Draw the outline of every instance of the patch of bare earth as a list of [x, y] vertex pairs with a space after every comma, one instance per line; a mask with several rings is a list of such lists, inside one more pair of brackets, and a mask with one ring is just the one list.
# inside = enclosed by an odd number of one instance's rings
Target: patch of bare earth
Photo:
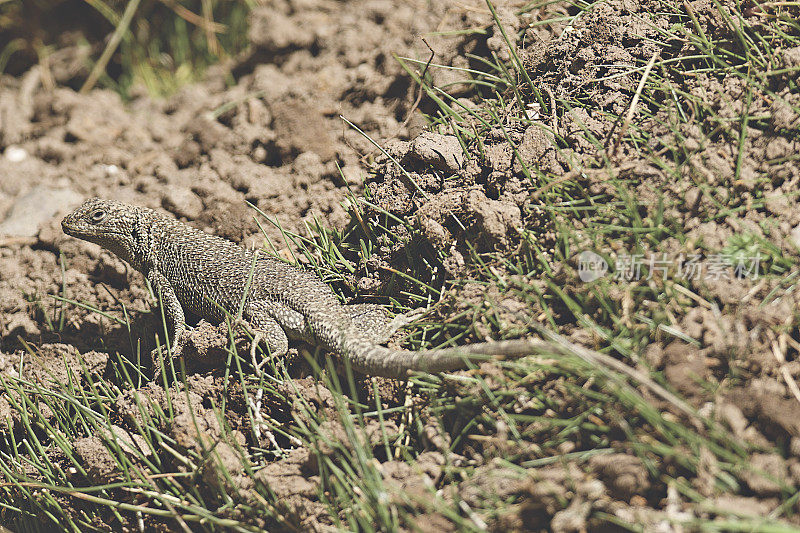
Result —
[[[775, 78], [775, 96], [756, 93], [750, 101], [750, 114], [767, 117], [765, 125], [749, 126], [741, 147], [714, 127], [690, 127], [677, 136], [663, 125], [676, 110], [667, 106], [648, 124], [654, 149], [673, 154], [680, 175], [669, 174], [625, 142], [613, 149], [620, 125], [604, 113], [625, 114], [643, 65], [656, 53], [679, 55], [680, 49], [660, 47], [657, 30], [671, 23], [665, 15], [644, 25], [643, 14], [658, 10], [658, 2], [625, 0], [601, 3], [571, 24], [534, 25], [535, 20], [572, 13], [566, 3], [516, 15], [525, 2], [509, 2], [497, 8], [531, 78], [547, 99], [583, 98], [586, 106], [524, 126], [511, 120], [487, 133], [465, 153], [452, 129], [442, 126], [423, 131], [424, 119], [413, 109], [417, 89], [392, 54], [428, 59], [420, 35], [439, 30], [481, 28], [486, 32], [427, 37], [439, 63], [470, 68], [469, 54], [509, 53], [484, 3], [277, 1], [252, 11], [249, 51], [230, 64], [213, 68], [206, 80], [162, 101], [142, 95], [125, 104], [111, 91], [95, 90], [84, 96], [61, 86], [45, 90], [40, 66], [20, 77], [0, 77], [0, 212], [5, 213], [0, 244], [0, 372], [48, 387], [71, 385], [88, 391], [96, 380], [115, 382], [108, 355], [118, 353], [133, 361], [150, 350], [162, 326], [143, 278], [110, 253], [60, 233], [60, 216], [86, 196], [100, 196], [165, 210], [193, 225], [252, 247], [263, 240], [247, 201], [297, 234], [316, 218], [339, 229], [351, 221], [342, 203], [350, 190], [368, 195], [373, 205], [363, 216], [385, 222], [387, 212], [411, 225], [386, 223], [398, 238], [385, 241], [368, 262], [352, 256], [356, 271], [343, 290], [364, 297], [411, 289], [393, 275], [425, 260], [434, 287], [472, 274], [471, 251], [517, 257], [529, 253], [523, 233], [534, 234], [545, 257], [551, 260], [559, 236], [539, 197], [540, 178], [525, 176], [525, 167], [567, 179], [594, 194], [608, 193], [607, 171], [598, 171], [602, 155], [586, 134], [602, 141], [616, 176], [630, 181], [644, 208], [654, 208], [666, 194], [666, 218], [685, 229], [687, 240], [667, 239], [658, 252], [691, 254], [724, 249], [731, 236], [746, 231], [771, 243], [782, 253], [795, 255], [800, 244], [800, 212], [794, 192], [800, 180], [798, 153], [796, 98], [783, 78]], [[246, 510], [264, 486], [278, 496], [282, 523], [259, 517], [254, 527], [319, 530], [336, 523], [320, 495], [325, 457], [347, 457], [352, 448], [326, 447], [326, 442], [348, 443], [329, 390], [311, 378], [303, 356], [286, 360], [297, 379], [260, 399], [258, 416], [285, 424], [310, 422], [300, 400], [326, 416], [315, 455], [310, 448], [260, 426], [237, 381], [223, 373], [228, 338], [226, 329], [200, 322], [187, 347], [187, 383], [152, 382], [119, 392], [109, 427], [71, 442], [85, 477], [73, 473], [75, 484], [111, 484], [127, 475], [138, 476], [153, 462], [195, 487], [233, 519], [254, 520]], [[661, 337], [642, 350], [641, 369], [662, 372], [667, 384], [696, 407], [709, 411], [742, 442], [786, 452], [753, 454], [754, 471], [740, 473], [742, 494], [726, 494], [713, 484], [713, 460], [687, 482], [721, 508], [762, 516], [776, 508], [782, 490], [800, 485], [800, 405], [788, 386], [800, 373], [794, 315], [800, 296], [794, 284], [778, 291], [778, 280], [694, 280], [687, 285], [693, 304], [672, 308], [673, 326], [683, 337]], [[477, 426], [476, 437], [450, 449], [454, 437], [434, 424], [421, 399], [415, 397], [426, 435], [412, 464], [383, 456], [376, 467], [390, 491], [388, 501], [415, 514], [418, 528], [447, 531], [456, 526], [426, 502], [433, 487], [443, 500], [482, 510], [504, 501], [503, 512], [469, 516], [493, 530], [547, 529], [578, 532], [605, 526], [598, 514], [653, 528], [709, 512], [696, 510], [647, 467], [679, 469], [680, 465], [645, 461], [623, 442], [624, 422], [609, 420], [613, 453], [529, 468], [508, 467], [506, 456], [531, 461], [543, 455], [538, 443], [509, 447], [507, 425]], [[475, 305], [489, 306], [508, 330], [540, 318], [541, 307], [510, 297], [496, 285], [466, 283], [458, 295], [448, 294], [437, 311], [443, 315], [465, 313]], [[530, 398], [535, 386], [565, 418], [579, 411], [565, 380], [535, 375], [516, 385], [516, 415], [553, 415]], [[720, 79], [699, 75], [686, 82], [690, 94], [720, 116], [742, 112], [744, 83], [733, 76]], [[385, 437], [404, 423], [399, 414], [380, 426], [368, 423], [358, 444], [380, 456]], [[464, 106], [477, 107], [471, 89], [456, 70], [433, 69], [434, 85], [448, 84]], [[20, 432], [19, 396], [0, 396], [0, 431]], [[708, 1], [692, 3], [705, 32], [730, 32]], [[146, 416], [169, 441], [171, 449], [151, 449], [136, 433]], [[575, 341], [597, 342], [566, 310], [554, 319]], [[263, 455], [254, 474], [242, 458], [255, 448], [269, 451], [277, 441], [293, 450], [283, 457]], [[405, 407], [396, 383], [379, 380], [384, 407]], [[109, 513], [101, 528], [134, 527], [135, 515]], [[523, 286], [541, 283], [493, 264], [506, 284]], [[494, 364], [479, 368], [490, 389], [508, 386]], [[568, 295], [584, 288], [567, 270], [555, 273]], [[596, 446], [579, 435], [557, 451], [568, 453]], [[386, 155], [339, 119], [341, 114], [386, 148]], [[287, 254], [279, 229], [263, 223], [265, 234]], [[453, 384], [453, 396], [482, 396], [486, 391]], [[489, 335], [494, 327], [478, 317], [474, 337]], [[633, 300], [629, 289], [612, 294], [623, 308]], [[138, 497], [116, 489], [109, 496], [136, 503]], [[55, 451], [49, 459], [71, 473], [67, 460]], [[797, 51], [786, 50], [781, 62], [797, 65]], [[577, 218], [561, 220], [579, 231], [589, 222]], [[451, 467], [471, 469], [467, 478], [449, 476]], [[728, 216], [712, 217], [721, 201], [732, 210]], [[358, 383], [359, 390], [374, 404], [371, 384]], [[58, 496], [77, 513], [85, 503]], [[47, 420], [53, 413], [45, 400], [37, 405]], [[148, 517], [148, 527], [175, 526]], [[55, 295], [94, 307], [86, 308], [55, 299]], [[536, 422], [516, 428], [536, 433]], [[215, 500], [220, 492], [231, 494], [231, 501]], [[735, 199], [728, 183], [736, 174]], [[631, 244], [621, 235], [618, 250]], [[128, 317], [131, 331], [116, 320]]]

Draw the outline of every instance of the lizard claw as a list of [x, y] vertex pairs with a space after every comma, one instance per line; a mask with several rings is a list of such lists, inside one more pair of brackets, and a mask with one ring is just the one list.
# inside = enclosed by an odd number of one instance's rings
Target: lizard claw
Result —
[[170, 350], [167, 354], [166, 345], [162, 345], [154, 349], [150, 352], [151, 360], [151, 367], [153, 372], [153, 376], [156, 377], [160, 374], [163, 365], [167, 358], [161, 355], [165, 353], [170, 357], [175, 358], [179, 358], [183, 356], [184, 347], [186, 343], [188, 332], [184, 331], [174, 339], [170, 347]]
[[240, 327], [245, 330], [253, 333], [253, 338], [251, 344], [250, 351], [251, 363], [256, 372], [256, 375], [260, 375], [263, 367], [267, 359], [263, 357], [260, 362], [257, 362], [257, 350], [259, 343], [265, 339], [264, 335], [260, 330], [252, 331], [250, 328], [250, 323], [242, 318], [239, 318], [231, 323], [231, 328], [235, 329]]
[[392, 334], [401, 328], [415, 321], [427, 312], [425, 309], [417, 309], [404, 313], [396, 314], [388, 323], [386, 327]]
[[427, 313], [428, 310], [423, 308], [418, 308], [405, 313], [396, 316], [402, 316], [407, 321], [403, 324], [406, 325], [418, 319]]
[[260, 332], [256, 332], [253, 338], [250, 349], [251, 363], [255, 369], [256, 375], [260, 375], [264, 365], [268, 359], [263, 357], [259, 363], [257, 360], [257, 348], [260, 342], [264, 340], [264, 335]]

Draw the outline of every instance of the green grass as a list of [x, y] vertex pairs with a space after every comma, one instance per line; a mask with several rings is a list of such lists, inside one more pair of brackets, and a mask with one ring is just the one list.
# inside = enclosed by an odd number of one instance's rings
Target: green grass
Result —
[[93, 51], [85, 64], [86, 74], [82, 79], [70, 81], [84, 92], [96, 86], [110, 88], [127, 97], [136, 85], [145, 87], [151, 95], [160, 96], [171, 94], [183, 85], [200, 80], [207, 67], [244, 50], [247, 45], [246, 29], [248, 12], [257, 4], [254, 0], [133, 0], [129, 2], [113, 2], [105, 0], [45, 0], [33, 2], [22, 0], [7, 0], [0, 3], [0, 41], [5, 43], [0, 51], [0, 73], [10, 66], [17, 73], [37, 63], [43, 67], [45, 81], [49, 70], [49, 56], [57, 50], [59, 32], [74, 30], [78, 33], [77, 47], [90, 47]]
[[[257, 482], [247, 491], [236, 491], [235, 476], [249, 476], [302, 446], [315, 458], [319, 480], [317, 497], [335, 528], [370, 531], [412, 527], [419, 512], [439, 513], [462, 531], [485, 530], [485, 522], [516, 511], [531, 495], [522, 491], [503, 498], [486, 497], [479, 508], [448, 488], [479, 476], [480, 465], [458, 456], [483, 456], [529, 480], [548, 465], [573, 464], [581, 468], [594, 457], [619, 451], [639, 458], [652, 486], [646, 503], [657, 507], [668, 493], [702, 513], [660, 517], [693, 530], [790, 531], [797, 495], [793, 486], [779, 484], [776, 508], [765, 518], [708, 507], [708, 495], [749, 494], [741, 476], [753, 470], [749, 456], [759, 448], [736, 439], [710, 412], [697, 412], [679, 401], [657, 403], [636, 376], [570, 351], [499, 363], [500, 372], [413, 376], [405, 392], [386, 398], [374, 382], [360, 380], [347, 370], [336, 373], [324, 359], [309, 357], [319, 383], [332, 394], [324, 409], [276, 362], [270, 362], [262, 375], [254, 372], [231, 338], [224, 393], [204, 408], [216, 414], [221, 430], [218, 440], [185, 448], [170, 432], [188, 383], [180, 368], [167, 367], [157, 381], [170, 385], [161, 404], [140, 396], [139, 418], [120, 422], [114, 406], [146, 381], [135, 362], [112, 353], [109, 373], [100, 377], [84, 367], [69, 372], [69, 380], [46, 384], [24, 377], [4, 377], [0, 383], [14, 413], [0, 434], [0, 507], [23, 530], [59, 526], [76, 531], [162, 520], [179, 529], [254, 531], [261, 527], [301, 529], [297, 516], [271, 488]], [[748, 231], [732, 235], [721, 249], [691, 240], [672, 209], [680, 199], [665, 186], [644, 199], [609, 147], [622, 146], [675, 181], [693, 179], [709, 200], [696, 214], [702, 222], [718, 220], [763, 205], [758, 189], [748, 207], [734, 189], [744, 164], [748, 128], [768, 129], [768, 118], [749, 110], [759, 96], [780, 99], [771, 80], [783, 72], [772, 62], [778, 50], [800, 45], [798, 22], [779, 10], [757, 29], [736, 10], [724, 17], [730, 31], [713, 37], [705, 32], [695, 13], [667, 0], [659, 5], [671, 24], [658, 30], [662, 52], [646, 77], [648, 56], [632, 72], [642, 88], [635, 113], [596, 109], [588, 92], [552, 100], [540, 90], [517, 55], [506, 65], [495, 56], [478, 58], [483, 68], [468, 70], [483, 101], [474, 110], [416, 73], [420, 62], [397, 58], [430, 98], [432, 127], [457, 135], [468, 157], [483, 157], [487, 132], [497, 130], [513, 147], [513, 154], [532, 193], [526, 217], [540, 211], [553, 229], [554, 240], [545, 246], [533, 225], [524, 229], [512, 254], [470, 251], [465, 279], [444, 279], [436, 268], [446, 257], [442, 250], [412, 247], [419, 234], [412, 224], [380, 209], [369, 196], [348, 198], [351, 224], [340, 232], [315, 221], [302, 236], [283, 231], [286, 248], [296, 252], [294, 258], [327, 280], [344, 300], [354, 294], [350, 281], [385, 244], [405, 241], [406, 254], [393, 265], [382, 295], [393, 311], [430, 307], [429, 317], [412, 327], [403, 345], [418, 348], [466, 342], [484, 336], [511, 338], [544, 334], [578, 325], [601, 354], [611, 356], [675, 393], [661, 374], [648, 371], [644, 347], [673, 338], [699, 344], [677, 328], [680, 318], [703, 302], [717, 307], [714, 294], [676, 277], [630, 280], [606, 277], [589, 284], [580, 283], [572, 258], [590, 245], [615, 267], [613, 250], [644, 254], [681, 250], [739, 258], [760, 254], [763, 279], [775, 286], [767, 301], [795, 283], [797, 258], [783, 253], [770, 239]], [[564, 150], [571, 143], [546, 125], [557, 149], [576, 164], [566, 175], [549, 175], [526, 160], [513, 140], [513, 129], [539, 124], [525, 112], [536, 103], [543, 118], [585, 109], [619, 124], [608, 139], [600, 139], [586, 128], [582, 138], [597, 150], [580, 161]], [[406, 493], [386, 482], [380, 466], [391, 458], [412, 465], [429, 446], [430, 427], [444, 437], [438, 448], [446, 460], [439, 480], [421, 493]], [[694, 151], [686, 146], [685, 126], [698, 126], [707, 141], [724, 143], [737, 149], [731, 181], [716, 188], [687, 170]], [[719, 79], [735, 77], [748, 89], [742, 111], [729, 116], [687, 90], [684, 81], [700, 74]], [[76, 452], [74, 442], [94, 434], [103, 442], [119, 473], [118, 480], [97, 484]], [[230, 408], [249, 421], [249, 446], [241, 446], [224, 415]], [[717, 382], [742, 380], [733, 369], [740, 354], [731, 349]], [[229, 445], [241, 459], [241, 469], [230, 473], [216, 446]], [[486, 296], [459, 308], [460, 297], [471, 283], [487, 287]], [[639, 529], [611, 514], [594, 509], [592, 523]], [[131, 447], [108, 428], [122, 423], [145, 447]], [[530, 313], [510, 322], [502, 309], [505, 301], [519, 302]], [[70, 300], [66, 286], [58, 297], [60, 314], [83, 304]], [[570, 16], [573, 24], [599, 4], [579, 2]], [[121, 308], [106, 315], [130, 330], [127, 310]], [[54, 330], [64, 329], [64, 315], [48, 320]], [[593, 193], [587, 185], [601, 179], [606, 187]], [[645, 126], [657, 122], [673, 139]], [[259, 224], [279, 223], [257, 212]], [[331, 424], [341, 429], [342, 438], [331, 438]], [[263, 401], [272, 407], [257, 412], [251, 407]], [[798, 93], [797, 81], [788, 81], [789, 90]], [[783, 452], [776, 443], [765, 451]], [[710, 486], [697, 488], [701, 476]], [[799, 325], [795, 315], [787, 329]]]

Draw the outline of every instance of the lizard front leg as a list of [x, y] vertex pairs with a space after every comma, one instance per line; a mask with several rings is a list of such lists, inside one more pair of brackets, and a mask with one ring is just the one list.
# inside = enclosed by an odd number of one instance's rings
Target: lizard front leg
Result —
[[[185, 315], [182, 307], [173, 287], [164, 275], [155, 268], [148, 273], [147, 278], [155, 294], [159, 299], [165, 314], [166, 324], [172, 336], [172, 353], [176, 355], [180, 353], [185, 342], [185, 334], [186, 330], [185, 321]], [[153, 361], [153, 367], [155, 373], [160, 369], [159, 354], [159, 350], [155, 349], [151, 354]]]

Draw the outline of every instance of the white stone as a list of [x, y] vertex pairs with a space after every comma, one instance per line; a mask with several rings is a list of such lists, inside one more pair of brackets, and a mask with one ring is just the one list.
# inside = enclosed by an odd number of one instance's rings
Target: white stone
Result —
[[23, 148], [13, 145], [7, 147], [4, 153], [4, 156], [8, 161], [16, 163], [25, 160], [28, 156], [27, 151]]

